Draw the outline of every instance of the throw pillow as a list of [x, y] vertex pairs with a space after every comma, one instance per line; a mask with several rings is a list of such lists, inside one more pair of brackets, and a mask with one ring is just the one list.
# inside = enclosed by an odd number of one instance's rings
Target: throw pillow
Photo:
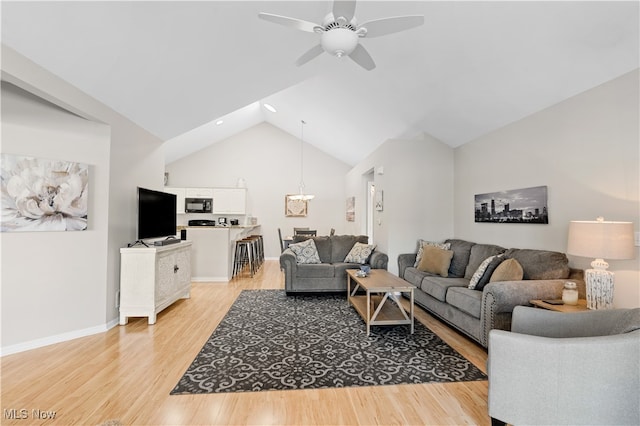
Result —
[[423, 255], [417, 268], [421, 271], [439, 275], [443, 277], [448, 277], [448, 271], [453, 255], [453, 251], [443, 249], [436, 247], [425, 245], [423, 248]]
[[452, 244], [448, 243], [441, 243], [428, 241], [420, 239], [418, 242], [418, 250], [415, 263], [414, 262], [414, 267], [418, 267], [423, 255], [423, 251], [425, 246], [434, 247], [439, 248], [445, 250], [449, 250]]
[[522, 280], [523, 276], [523, 269], [519, 262], [515, 259], [506, 259], [498, 266], [490, 278], [489, 282], [506, 281]]
[[501, 255], [496, 255], [492, 261], [488, 265], [482, 276], [479, 280], [475, 287], [475, 290], [482, 291], [484, 287], [488, 284], [491, 277], [498, 266], [506, 259], [503, 254], [499, 254]]
[[293, 251], [296, 256], [296, 262], [299, 264], [317, 264], [321, 263], [315, 243], [313, 239], [309, 239], [299, 243], [290, 244], [288, 247]]
[[486, 270], [489, 265], [498, 255], [494, 255], [488, 257], [482, 261], [470, 279], [468, 287], [470, 289], [475, 289], [477, 284], [483, 276]]
[[354, 263], [365, 264], [374, 250], [375, 246], [356, 242], [350, 251], [347, 255], [344, 260], [345, 263]]

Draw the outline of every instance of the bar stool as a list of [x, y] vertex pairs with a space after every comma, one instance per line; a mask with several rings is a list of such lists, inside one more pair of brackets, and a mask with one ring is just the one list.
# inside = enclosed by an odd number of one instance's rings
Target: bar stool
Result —
[[262, 247], [262, 235], [252, 235], [246, 238], [251, 241], [251, 245], [254, 263], [254, 272], [258, 270], [262, 264], [263, 255], [262, 254], [262, 250], [261, 245]]
[[257, 240], [257, 255], [258, 265], [261, 267], [264, 262], [264, 249], [263, 236], [259, 234], [258, 235], [254, 235], [254, 236]]
[[241, 273], [247, 265], [249, 266], [250, 274], [252, 278], [254, 274], [254, 266], [255, 268], [254, 260], [252, 242], [246, 239], [241, 240], [237, 240], [234, 258], [234, 264], [232, 276], [234, 277]]

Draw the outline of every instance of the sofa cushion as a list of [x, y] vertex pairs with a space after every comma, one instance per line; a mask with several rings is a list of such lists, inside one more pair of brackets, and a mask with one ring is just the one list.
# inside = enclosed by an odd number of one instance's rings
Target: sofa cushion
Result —
[[403, 279], [411, 284], [412, 284], [419, 288], [421, 285], [423, 279], [427, 276], [433, 275], [426, 272], [421, 271], [415, 267], [406, 267], [404, 274]]
[[335, 269], [334, 265], [326, 263], [320, 263], [316, 264], [300, 264], [297, 269], [296, 276], [298, 278], [333, 278], [335, 274]]
[[344, 260], [356, 242], [367, 244], [368, 242], [368, 237], [363, 235], [358, 236], [352, 235], [334, 235], [329, 237], [331, 241], [331, 257], [330, 262], [333, 263], [340, 262], [344, 262]]
[[423, 248], [423, 255], [417, 268], [422, 271], [433, 274], [437, 274], [444, 277], [448, 277], [448, 271], [453, 253], [452, 251], [439, 248], [433, 246], [425, 245]]
[[506, 249], [502, 247], [496, 245], [486, 244], [476, 244], [471, 247], [469, 262], [466, 268], [464, 278], [470, 279], [484, 260], [491, 256], [503, 253]]
[[455, 287], [448, 289], [446, 296], [446, 302], [450, 305], [474, 317], [479, 319], [480, 317], [482, 302], [482, 292], [467, 288], [459, 287]]
[[[489, 265], [497, 259], [499, 263], [500, 261], [499, 255], [493, 255], [485, 259], [479, 266], [470, 279], [470, 282], [468, 288], [471, 289], [476, 289], [477, 285], [480, 281], [486, 274]], [[489, 281], [487, 279], [485, 283]], [[495, 266], [493, 269], [495, 270]]]
[[349, 263], [340, 262], [336, 263], [332, 263], [335, 270], [334, 272], [334, 276], [338, 278], [344, 278], [345, 282], [346, 282], [347, 277], [346, 272], [346, 270], [351, 269], [360, 269], [361, 264], [353, 263]]
[[317, 264], [321, 263], [315, 243], [313, 239], [309, 239], [299, 243], [290, 244], [289, 247], [296, 255], [296, 262], [299, 264]]
[[352, 263], [365, 264], [368, 260], [376, 245], [370, 245], [356, 242], [347, 255], [343, 261], [347, 263]]
[[540, 250], [511, 248], [504, 254], [508, 258], [514, 258], [519, 262], [523, 269], [524, 275], [524, 279], [531, 280], [560, 279], [565, 279], [569, 277], [570, 273], [567, 256], [563, 253], [559, 252]]
[[506, 259], [497, 267], [490, 278], [489, 282], [508, 281], [517, 281], [523, 279], [523, 268], [516, 259]]
[[462, 278], [446, 278], [438, 276], [430, 276], [428, 275], [423, 278], [420, 288], [421, 290], [440, 301], [445, 302], [447, 290], [452, 287], [468, 287], [469, 280]]
[[418, 242], [416, 260], [413, 267], [418, 267], [423, 255], [425, 245], [426, 246], [439, 248], [445, 250], [450, 250], [450, 244], [446, 243], [435, 242], [419, 239]]
[[475, 243], [458, 239], [448, 239], [444, 241], [450, 244], [450, 248], [454, 253], [449, 270], [449, 277], [464, 277], [466, 268], [469, 262], [469, 260], [471, 249]]

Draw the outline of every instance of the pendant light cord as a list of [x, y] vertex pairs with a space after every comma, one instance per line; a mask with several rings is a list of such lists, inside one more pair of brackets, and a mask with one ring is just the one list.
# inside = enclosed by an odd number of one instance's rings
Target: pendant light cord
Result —
[[300, 186], [300, 194], [303, 195], [303, 192], [305, 187], [304, 183], [303, 168], [303, 155], [304, 133], [304, 127], [306, 123], [304, 120], [301, 120], [301, 147], [300, 154], [301, 158], [300, 163], [301, 172], [300, 173], [301, 177]]

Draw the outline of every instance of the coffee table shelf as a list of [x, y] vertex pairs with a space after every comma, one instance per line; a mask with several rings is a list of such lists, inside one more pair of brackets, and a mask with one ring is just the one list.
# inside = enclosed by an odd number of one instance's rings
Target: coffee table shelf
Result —
[[[386, 303], [385, 303], [375, 319], [375, 324], [380, 325], [397, 325], [399, 321], [407, 320], [402, 313], [396, 306]], [[363, 295], [358, 295], [350, 297], [350, 302], [363, 319], [367, 317], [367, 297], [364, 293]], [[381, 301], [380, 297], [377, 302], [371, 297], [372, 300], [369, 304], [370, 310], [369, 310], [371, 317]]]
[[[370, 334], [371, 325], [410, 325], [411, 333], [414, 333], [414, 299], [413, 286], [384, 270], [372, 270], [367, 277], [356, 276], [357, 270], [347, 270], [348, 280], [347, 297], [348, 301], [365, 321], [367, 328], [367, 335]], [[400, 302], [397, 293], [409, 293], [409, 312], [407, 312]], [[358, 293], [359, 290], [364, 290], [364, 294]]]

